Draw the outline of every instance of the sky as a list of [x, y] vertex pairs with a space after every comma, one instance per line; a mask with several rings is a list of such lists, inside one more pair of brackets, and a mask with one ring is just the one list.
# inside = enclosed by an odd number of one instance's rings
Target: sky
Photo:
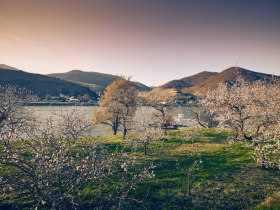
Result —
[[214, 71], [219, 72], [231, 66], [238, 66], [255, 71], [280, 75], [280, 0], [274, 0], [116, 0], [0, 0], [0, 62], [26, 71], [43, 74], [65, 72], [75, 69], [120, 75], [133, 76], [133, 80], [155, 86], [174, 79], [179, 79], [203, 71]]

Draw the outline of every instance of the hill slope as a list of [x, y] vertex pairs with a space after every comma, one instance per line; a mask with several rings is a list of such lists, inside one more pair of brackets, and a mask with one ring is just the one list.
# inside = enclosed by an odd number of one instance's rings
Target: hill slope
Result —
[[[113, 75], [100, 73], [96, 72], [87, 72], [79, 70], [74, 70], [64, 73], [57, 73], [49, 74], [49, 76], [59, 78], [64, 80], [71, 81], [81, 84], [90, 88], [95, 91], [102, 92], [106, 89], [105, 88], [117, 78], [117, 76]], [[136, 89], [141, 90], [147, 90], [150, 88], [138, 82], [134, 82], [134, 85]]]
[[0, 65], [0, 86], [11, 85], [25, 88], [32, 91], [35, 94], [41, 97], [45, 97], [46, 95], [50, 95], [57, 96], [61, 93], [68, 95], [75, 96], [87, 94], [91, 95], [93, 97], [97, 97], [97, 94], [88, 88], [78, 84], [51, 77], [43, 75], [30, 73], [15, 69], [15, 68], [4, 65]]
[[0, 69], [12, 70], [17, 71], [21, 71], [18, 69], [4, 64], [0, 64]]
[[[179, 92], [185, 94], [189, 94], [200, 95], [204, 93], [208, 89], [212, 89], [217, 87], [219, 83], [225, 82], [230, 83], [234, 82], [238, 75], [240, 75], [248, 81], [252, 82], [257, 80], [261, 80], [272, 81], [273, 76], [269, 74], [260, 73], [237, 67], [231, 67], [219, 73], [215, 72], [207, 72], [205, 71], [192, 76], [183, 78], [179, 80], [173, 80], [161, 86], [167, 88], [175, 88]], [[274, 78], [279, 78], [278, 76], [274, 76]]]
[[173, 88], [180, 92], [181, 92], [182, 89], [187, 87], [191, 87], [197, 84], [199, 84], [203, 82], [209, 78], [217, 75], [219, 73], [215, 72], [210, 72], [205, 71], [201, 72], [192, 76], [187, 77], [177, 80], [173, 80], [161, 86], [164, 88]]
[[208, 89], [212, 89], [217, 87], [219, 83], [225, 82], [228, 83], [234, 83], [238, 75], [242, 76], [246, 81], [253, 82], [259, 80], [264, 80], [269, 82], [274, 78], [280, 78], [277, 76], [273, 76], [269, 74], [267, 74], [256, 72], [242, 68], [236, 67], [231, 67], [227, 69], [218, 74], [213, 77], [208, 78], [208, 79], [189, 88], [185, 88], [182, 92], [190, 92], [196, 95], [200, 95]]

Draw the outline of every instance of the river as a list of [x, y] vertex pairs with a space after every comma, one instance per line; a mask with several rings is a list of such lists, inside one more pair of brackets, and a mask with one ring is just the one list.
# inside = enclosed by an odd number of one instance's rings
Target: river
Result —
[[[77, 109], [78, 112], [82, 115], [88, 117], [89, 121], [92, 118], [93, 114], [93, 112], [99, 108], [98, 106], [29, 106], [28, 109], [33, 113], [36, 118], [42, 119], [47, 118], [51, 116], [55, 118], [54, 112], [55, 113], [61, 113], [73, 110], [73, 109]], [[192, 111], [196, 108], [189, 108], [181, 106], [173, 109], [174, 115], [174, 116], [178, 116], [179, 113], [182, 117], [182, 114], [185, 119], [194, 119], [196, 114]], [[109, 126], [99, 125], [101, 126], [93, 126], [92, 130], [92, 134], [96, 136], [112, 135], [113, 134]], [[135, 119], [140, 119], [143, 112], [137, 111], [136, 114]]]

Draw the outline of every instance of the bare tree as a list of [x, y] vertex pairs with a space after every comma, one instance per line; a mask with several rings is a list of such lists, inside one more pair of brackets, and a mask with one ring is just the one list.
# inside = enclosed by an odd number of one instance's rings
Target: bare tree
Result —
[[[79, 197], [80, 192], [84, 190], [88, 183], [96, 187], [101, 186], [107, 187], [108, 178], [117, 173], [124, 174], [124, 170], [127, 170], [130, 163], [122, 157], [122, 153], [109, 154], [102, 144], [92, 143], [85, 144], [77, 141], [73, 142], [72, 139], [61, 134], [62, 128], [57, 129], [57, 125], [52, 120], [48, 120], [43, 128], [36, 130], [33, 138], [22, 142], [21, 147], [15, 147], [7, 153], [3, 150], [1, 156], [1, 164], [14, 168], [15, 173], [1, 175], [1, 190], [3, 194], [19, 196], [28, 195], [33, 202], [33, 207], [46, 207], [50, 209], [73, 209], [80, 208], [84, 205], [84, 201]], [[112, 198], [106, 201], [112, 205], [119, 199], [124, 200], [127, 196], [128, 192], [124, 189], [119, 193], [119, 197]], [[149, 176], [147, 172], [138, 174], [138, 178], [142, 179]], [[98, 205], [97, 199], [95, 206], [103, 205], [101, 201]], [[28, 154], [28, 158], [23, 156]]]
[[0, 131], [2, 135], [6, 132], [17, 129], [18, 132], [22, 129], [28, 120], [30, 120], [30, 113], [25, 109], [24, 109], [22, 105], [28, 103], [32, 101], [34, 97], [32, 96], [30, 92], [24, 89], [10, 86], [2, 87], [0, 85], [0, 97], [1, 95], [0, 102]]
[[106, 88], [104, 95], [100, 98], [99, 103], [100, 109], [94, 113], [93, 120], [94, 123], [98, 123], [107, 125], [111, 126], [115, 136], [118, 130], [122, 127], [123, 133], [123, 138], [125, 139], [127, 132], [131, 129], [132, 121], [136, 111], [137, 103], [137, 92], [130, 81], [130, 78], [119, 77], [111, 84]]
[[[280, 86], [278, 82], [270, 83], [259, 81], [252, 84], [239, 77], [234, 85], [220, 84], [218, 88], [207, 93], [206, 97], [200, 101], [213, 117], [219, 122], [219, 126], [225, 128], [230, 128], [235, 130], [235, 140], [245, 140], [252, 143], [256, 151], [258, 164], [264, 168], [270, 166], [279, 164], [279, 154], [280, 148], [279, 144], [280, 124]], [[276, 162], [268, 160], [273, 153], [277, 157], [278, 157]]]
[[[26, 132], [28, 132], [33, 125], [32, 122], [33, 118], [30, 112], [25, 108], [22, 105], [30, 102], [33, 98], [30, 93], [30, 92], [24, 89], [10, 86], [0, 87], [0, 151], [1, 155], [7, 154], [7, 157], [12, 157], [12, 151], [14, 147], [13, 142], [21, 140], [23, 136], [27, 136]], [[0, 161], [3, 159], [0, 157]], [[3, 151], [1, 154], [1, 149]]]
[[129, 140], [137, 146], [138, 144], [143, 145], [144, 151], [144, 155], [147, 155], [147, 151], [149, 143], [157, 141], [159, 141], [163, 135], [161, 127], [161, 124], [155, 116], [151, 115], [152, 111], [148, 109], [150, 109], [150, 107], [141, 107], [139, 110], [141, 116], [139, 120], [135, 122], [133, 126], [133, 131], [135, 132], [129, 136]]
[[109, 111], [105, 108], [99, 107], [99, 109], [93, 112], [93, 118], [92, 120], [94, 125], [99, 124], [101, 124], [106, 125], [111, 127], [113, 131], [113, 134], [116, 135], [121, 126], [119, 112], [116, 110], [113, 111], [115, 112], [107, 112]]
[[[107, 194], [102, 200], [92, 197], [92, 205], [96, 207], [119, 205], [127, 199], [129, 199], [129, 193], [132, 189], [136, 188], [139, 182], [147, 178], [152, 177], [150, 170], [152, 166], [148, 167], [136, 174], [132, 174], [135, 179], [126, 178], [129, 174], [127, 172], [132, 163], [128, 157], [123, 155], [121, 151], [108, 154], [107, 150], [102, 142], [85, 142], [81, 140], [73, 139], [72, 135], [67, 134], [68, 130], [67, 126], [59, 126], [60, 122], [52, 118], [43, 123], [45, 125], [33, 130], [28, 139], [21, 142], [19, 146], [11, 144], [13, 148], [8, 152], [4, 147], [1, 153], [0, 160], [2, 165], [12, 168], [13, 173], [5, 174], [1, 173], [0, 178], [1, 192], [5, 195], [20, 197], [27, 196], [31, 200], [34, 207], [42, 207], [52, 209], [72, 209], [83, 208], [85, 201], [80, 196], [82, 191], [90, 185], [93, 190], [101, 187], [105, 188], [109, 188], [112, 183], [110, 177], [117, 174], [119, 181], [125, 180], [124, 184], [118, 189], [118, 193]], [[83, 136], [83, 132], [78, 131], [76, 137], [79, 138]]]
[[61, 135], [68, 137], [66, 138], [71, 138], [74, 140], [78, 139], [80, 137], [90, 136], [92, 135], [91, 130], [92, 132], [92, 124], [87, 112], [80, 111], [79, 112], [78, 107], [72, 107], [74, 108], [58, 111], [60, 112], [56, 111], [52, 113], [53, 117], [57, 119], [57, 126], [61, 129], [60, 131]]
[[[183, 170], [187, 179], [186, 182], [186, 187], [185, 196], [191, 199], [192, 195], [192, 186], [194, 181], [193, 176], [200, 170], [202, 162], [201, 155], [197, 150], [197, 144], [195, 143], [195, 139], [199, 137], [201, 134], [201, 130], [199, 129], [194, 129], [190, 130], [185, 130], [181, 133], [182, 137], [181, 138], [188, 141], [191, 141], [191, 148], [188, 149], [187, 154], [187, 158], [188, 166], [187, 168]], [[176, 164], [180, 167], [181, 167], [179, 162]]]
[[155, 111], [153, 114], [160, 122], [161, 120], [162, 127], [165, 131], [165, 135], [168, 127], [170, 123], [169, 123], [171, 118], [172, 119], [171, 115], [171, 110], [174, 105], [175, 105], [175, 101], [176, 91], [173, 89], [156, 88], [152, 90], [147, 92], [143, 92], [139, 93], [139, 97], [142, 105], [144, 106], [148, 106], [152, 107]]
[[[90, 186], [91, 190], [96, 190], [108, 188], [112, 185], [112, 180], [109, 178], [117, 175], [119, 181], [126, 180], [121, 186], [118, 192], [114, 191], [107, 193], [100, 201], [99, 197], [92, 197], [90, 202], [91, 207], [99, 208], [106, 206], [120, 206], [126, 199], [130, 199], [129, 192], [137, 186], [140, 181], [153, 176], [150, 170], [154, 166], [150, 165], [137, 173], [127, 173], [132, 163], [131, 159], [123, 154], [122, 151], [111, 153], [107, 152], [106, 146], [101, 142], [90, 142], [81, 138], [87, 134], [89, 122], [86, 122], [84, 116], [74, 112], [58, 113], [54, 116], [42, 121], [32, 119], [32, 123], [23, 115], [16, 121], [10, 119], [20, 117], [12, 113], [2, 121], [1, 127], [0, 150], [0, 201], [14, 200], [16, 204], [23, 197], [28, 201], [33, 208], [64, 209], [76, 209], [83, 208], [87, 201], [81, 197], [83, 191]], [[19, 91], [9, 92], [17, 89], [9, 88], [0, 94], [6, 98], [3, 107], [14, 107], [14, 111], [19, 114], [23, 114], [26, 109], [21, 106], [23, 101], [20, 95], [15, 95]], [[13, 101], [19, 101], [20, 105]], [[133, 179], [128, 177], [133, 175]], [[21, 130], [17, 128], [22, 126]], [[139, 202], [137, 199], [132, 199]]]

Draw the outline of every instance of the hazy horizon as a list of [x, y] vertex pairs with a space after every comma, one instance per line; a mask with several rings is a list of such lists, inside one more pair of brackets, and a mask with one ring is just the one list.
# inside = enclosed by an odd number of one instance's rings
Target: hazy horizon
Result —
[[46, 1], [40, 0], [0, 0], [0, 62], [29, 72], [44, 74], [65, 72], [75, 69], [118, 75], [133, 76], [133, 80], [149, 85], [160, 85], [174, 79], [178, 79], [204, 71], [214, 71], [218, 72], [235, 65], [251, 70], [265, 73], [280, 74], [280, 46], [279, 42], [280, 34], [280, 2], [276, 0], [263, 1], [259, 0], [243, 0], [229, 1], [215, 0], [209, 1], [195, 0], [191, 1], [169, 0], [156, 1], [152, 0], [144, 0], [140, 1], [128, 0], [109, 1], [75, 0]]

